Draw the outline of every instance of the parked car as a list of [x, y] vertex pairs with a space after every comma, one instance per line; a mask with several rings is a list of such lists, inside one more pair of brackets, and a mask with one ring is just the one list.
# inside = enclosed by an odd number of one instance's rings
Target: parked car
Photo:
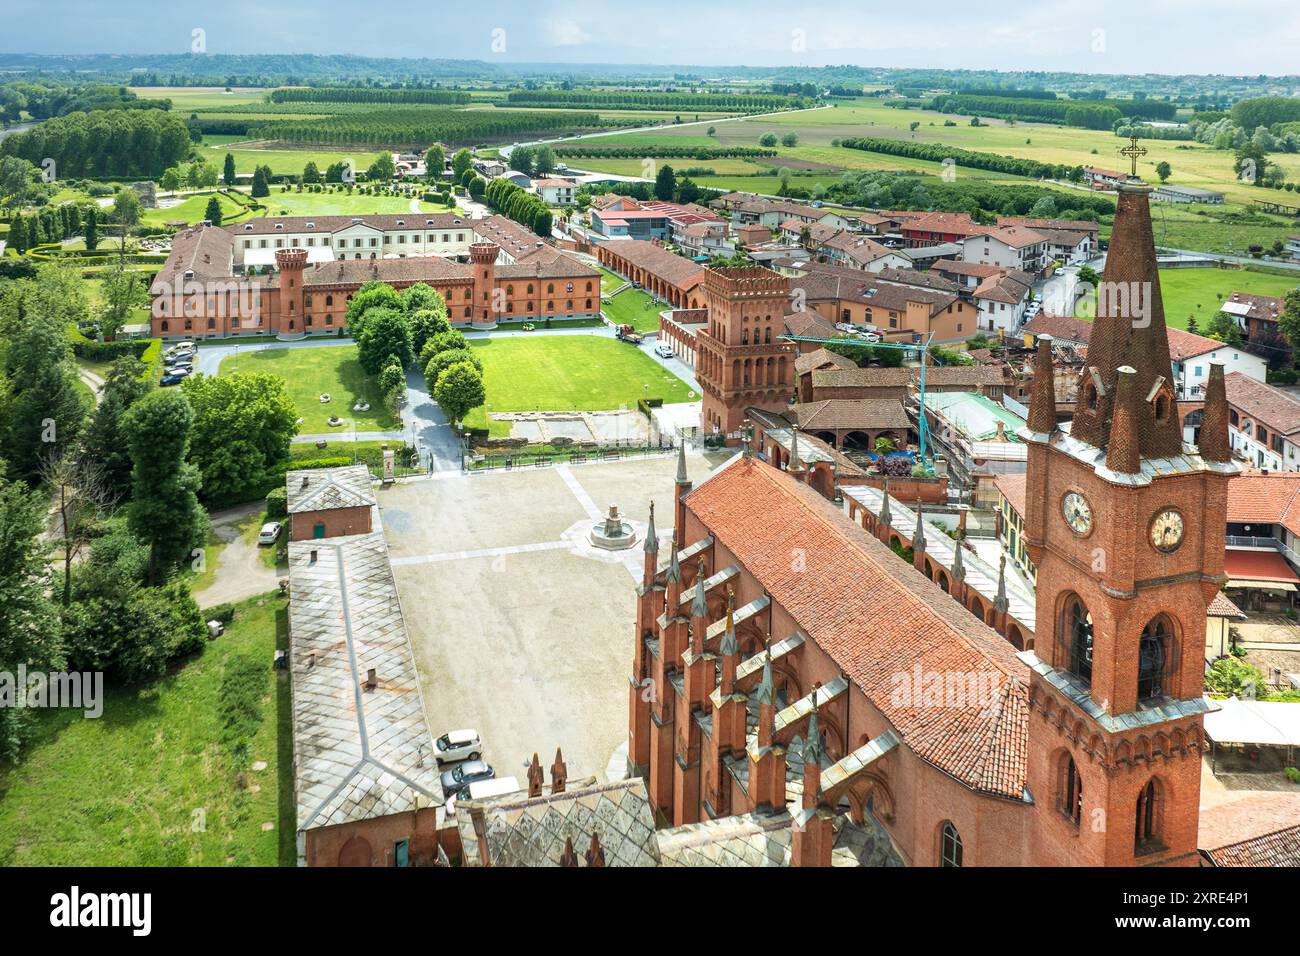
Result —
[[835, 323], [835, 329], [842, 332], [851, 333], [855, 331], [855, 327], [851, 323], [845, 322]]
[[658, 356], [665, 359], [674, 358], [674, 353], [671, 347], [661, 343], [654, 348], [654, 353]]
[[164, 371], [165, 375], [178, 377], [182, 379], [192, 374], [192, 367], [181, 365], [167, 367]]
[[181, 375], [166, 374], [160, 378], [159, 383], [160, 387], [167, 387], [181, 384], [184, 380], [185, 376]]
[[472, 761], [480, 759], [482, 746], [479, 733], [473, 729], [452, 730], [435, 740], [435, 758], [439, 764], [467, 759]]
[[444, 771], [441, 775], [441, 782], [444, 793], [448, 796], [457, 794], [474, 783], [495, 778], [495, 769], [482, 760], [473, 760], [461, 763], [451, 769]]
[[858, 336], [869, 342], [876, 343], [881, 341], [881, 335], [875, 332], [861, 332]]
[[1065, 274], [1065, 268], [1056, 268], [1053, 275], [1060, 276]]
[[523, 324], [522, 329], [524, 331], [534, 331], [536, 328], [536, 324], [529, 322]]
[[259, 545], [265, 545], [274, 544], [279, 538], [283, 525], [279, 522], [267, 522], [261, 528], [258, 537], [258, 541]]

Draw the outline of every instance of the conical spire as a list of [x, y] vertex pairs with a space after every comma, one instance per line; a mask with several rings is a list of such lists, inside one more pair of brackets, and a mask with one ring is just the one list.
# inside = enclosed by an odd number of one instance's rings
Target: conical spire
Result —
[[539, 761], [538, 755], [535, 751], [527, 771], [528, 790], [530, 797], [536, 797], [541, 795], [542, 788], [544, 781], [544, 774]]
[[577, 856], [573, 846], [571, 837], [566, 836], [564, 847], [559, 863], [559, 867], [572, 868], [576, 868], [578, 864]]
[[963, 552], [964, 550], [964, 531], [959, 530], [958, 536], [954, 540], [954, 557], [951, 572], [953, 579], [960, 581], [964, 580], [966, 572], [964, 566]]
[[726, 618], [726, 623], [723, 638], [720, 645], [720, 653], [725, 657], [738, 655], [739, 649], [734, 627], [733, 593], [729, 591]]
[[799, 456], [798, 447], [798, 438], [799, 430], [797, 424], [792, 429], [792, 434], [790, 452], [790, 460], [787, 469], [788, 473], [798, 476], [803, 474], [806, 470]]
[[775, 701], [775, 693], [771, 667], [771, 659], [770, 634], [765, 643], [765, 656], [759, 684], [756, 690], [756, 699], [759, 704], [773, 705]]
[[707, 620], [708, 612], [705, 583], [705, 568], [702, 558], [697, 565], [697, 569], [694, 598], [692, 603], [691, 642], [693, 653], [702, 653], [704, 646], [705, 633], [707, 629]]
[[586, 859], [588, 867], [603, 867], [606, 865], [604, 852], [597, 834], [593, 829], [588, 850], [586, 854]]
[[1209, 371], [1202, 422], [1198, 436], [1200, 454], [1205, 460], [1220, 463], [1230, 462], [1232, 458], [1228, 432], [1228, 410], [1223, 363], [1211, 361]]
[[1027, 423], [1029, 431], [1040, 434], [1050, 434], [1056, 429], [1056, 411], [1054, 375], [1052, 353], [1053, 336], [1042, 335], [1038, 338], [1031, 384], [1031, 399]]
[[1140, 450], [1139, 425], [1141, 402], [1137, 372], [1132, 366], [1120, 366], [1117, 371], [1114, 405], [1107, 448], [1106, 464], [1111, 471], [1122, 474], [1134, 474], [1140, 470]]
[[820, 766], [820, 732], [818, 724], [818, 697], [821, 685], [818, 683], [814, 685], [812, 696], [812, 708], [809, 718], [806, 738], [803, 750], [803, 757], [805, 765]]
[[994, 609], [999, 613], [1004, 613], [1008, 610], [1009, 604], [1006, 589], [1005, 571], [1006, 567], [1006, 555], [1001, 553], [999, 561], [999, 570], [996, 595], [994, 601]]
[[914, 554], [923, 553], [926, 549], [926, 543], [924, 535], [924, 521], [922, 507], [922, 500], [918, 498], [915, 506], [916, 526], [913, 538], [912, 546]]
[[667, 573], [667, 581], [678, 583], [681, 581], [681, 572], [677, 557], [678, 553], [675, 545], [671, 550], [670, 561]]
[[689, 483], [689, 478], [687, 473], [685, 451], [685, 440], [679, 437], [678, 450], [677, 470], [675, 481], [677, 485], [684, 485]]
[[879, 520], [883, 526], [888, 527], [892, 526], [892, 516], [889, 505], [890, 500], [889, 491], [889, 480], [886, 476], [883, 481], [883, 497]]
[[651, 500], [649, 508], [649, 515], [644, 546], [645, 553], [658, 555], [658, 541], [654, 516], [654, 502]]
[[1088, 366], [1095, 371], [1100, 388], [1087, 376], [1073, 417], [1072, 436], [1100, 449], [1118, 435], [1112, 424], [1119, 398], [1117, 386], [1119, 366], [1132, 368], [1134, 381], [1129, 415], [1133, 418], [1118, 437], [1131, 437], [1133, 449], [1120, 452], [1123, 459], [1168, 458], [1182, 453], [1182, 428], [1170, 385], [1170, 355], [1149, 205], [1150, 185], [1132, 180], [1118, 184], [1117, 208], [1088, 347]]

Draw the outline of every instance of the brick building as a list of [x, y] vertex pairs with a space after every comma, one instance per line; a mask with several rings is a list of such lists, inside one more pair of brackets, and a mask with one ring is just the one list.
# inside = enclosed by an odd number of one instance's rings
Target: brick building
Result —
[[[793, 450], [783, 471], [751, 455], [739, 455], [696, 486], [679, 467], [667, 567], [659, 567], [657, 539], [648, 535], [629, 692], [629, 764], [648, 781], [649, 798], [660, 818], [679, 828], [746, 814], [792, 814], [799, 823], [792, 852], [805, 865], [830, 865], [831, 834], [839, 818], [883, 828], [902, 860], [910, 865], [1196, 865], [1203, 731], [1201, 652], [1208, 604], [1222, 584], [1227, 483], [1233, 473], [1221, 366], [1211, 374], [1198, 448], [1182, 443], [1163, 313], [1157, 308], [1148, 324], [1120, 315], [1099, 317], [1090, 342], [1088, 380], [1071, 424], [1057, 426], [1050, 338], [1039, 342], [1029, 419], [1019, 438], [1030, 447], [1023, 538], [1037, 570], [1037, 588], [1028, 605], [963, 558], [962, 535], [927, 541], [919, 511], [891, 515], [889, 494], [844, 487], [843, 509], [802, 479], [807, 468]], [[1157, 282], [1147, 185], [1122, 184], [1105, 279], [1116, 282]], [[911, 567], [890, 547], [913, 550]]]

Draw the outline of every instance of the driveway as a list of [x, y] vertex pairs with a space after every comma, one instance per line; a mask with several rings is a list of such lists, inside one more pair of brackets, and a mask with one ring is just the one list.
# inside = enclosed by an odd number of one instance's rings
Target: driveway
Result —
[[210, 585], [194, 594], [195, 599], [203, 609], [219, 604], [236, 602], [276, 589], [279, 576], [277, 570], [265, 564], [255, 536], [248, 532], [248, 524], [259, 521], [264, 505], [259, 501], [212, 513], [210, 517], [213, 533], [223, 544], [216, 557], [215, 578]]

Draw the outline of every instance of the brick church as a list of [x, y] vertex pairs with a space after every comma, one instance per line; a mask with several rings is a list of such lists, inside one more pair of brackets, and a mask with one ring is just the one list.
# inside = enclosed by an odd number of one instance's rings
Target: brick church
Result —
[[[1196, 865], [1204, 715], [1201, 654], [1207, 606], [1222, 584], [1227, 483], [1232, 475], [1222, 366], [1212, 369], [1198, 448], [1182, 442], [1148, 207], [1151, 187], [1134, 178], [1122, 184], [1104, 278], [1131, 291], [1112, 312], [1095, 319], [1081, 399], [1071, 422], [1056, 420], [1050, 342], [1039, 343], [1030, 414], [1021, 436], [1029, 445], [1025, 540], [1038, 571], [1034, 633], [1018, 648], [806, 481], [796, 448], [784, 470], [748, 448], [696, 484], [679, 461], [671, 540], [647, 535], [629, 691], [629, 764], [644, 779], [659, 826], [786, 831], [792, 865], [829, 865], [836, 834], [849, 825], [883, 831], [901, 862], [918, 866]], [[731, 433], [764, 404], [768, 385], [793, 373], [765, 328], [781, 319], [777, 291], [755, 276], [722, 272], [705, 280], [737, 309], [712, 315], [699, 344], [706, 422]]]

